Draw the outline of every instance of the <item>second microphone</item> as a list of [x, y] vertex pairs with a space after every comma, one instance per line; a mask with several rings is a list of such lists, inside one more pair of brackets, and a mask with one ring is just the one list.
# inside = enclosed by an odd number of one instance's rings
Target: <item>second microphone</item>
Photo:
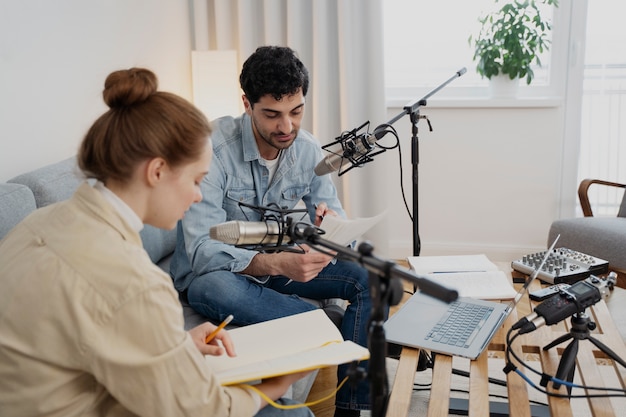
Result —
[[272, 245], [292, 243], [289, 231], [289, 227], [284, 227], [277, 221], [271, 220], [257, 222], [241, 221], [230, 221], [216, 225], [210, 228], [210, 238], [229, 244], [243, 246], [252, 245]]

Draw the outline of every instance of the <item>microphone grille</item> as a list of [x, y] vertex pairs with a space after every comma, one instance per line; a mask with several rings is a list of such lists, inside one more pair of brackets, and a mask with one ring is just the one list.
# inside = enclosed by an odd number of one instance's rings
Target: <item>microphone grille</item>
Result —
[[318, 176], [322, 176], [339, 170], [342, 166], [342, 162], [347, 162], [347, 159], [344, 160], [341, 155], [330, 154], [320, 161], [314, 169], [314, 173]]
[[229, 221], [216, 226], [210, 228], [210, 238], [216, 240], [226, 243], [235, 244], [239, 241], [240, 235], [240, 228], [239, 221]]

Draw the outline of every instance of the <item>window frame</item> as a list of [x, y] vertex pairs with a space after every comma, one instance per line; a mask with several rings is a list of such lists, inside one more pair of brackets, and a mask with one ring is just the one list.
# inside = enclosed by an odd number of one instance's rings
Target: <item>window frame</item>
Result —
[[[455, 85], [455, 73], [463, 67], [452, 70], [448, 74], [442, 73], [441, 83], [428, 87], [418, 86], [398, 86], [392, 87], [385, 84], [386, 103], [388, 107], [402, 107], [418, 101], [452, 78], [449, 83], [430, 98], [440, 105], [448, 104], [455, 107], [462, 106], [472, 107], [481, 106], [491, 106], [490, 101], [493, 105], [516, 106], [555, 106], [561, 104], [565, 94], [567, 79], [568, 61], [584, 59], [576, 44], [568, 45], [571, 22], [571, 2], [560, 1], [558, 7], [554, 8], [553, 17], [552, 41], [549, 52], [548, 84], [534, 84], [528, 85], [521, 80], [516, 100], [491, 99], [489, 91], [489, 80], [483, 79], [480, 86], [463, 86]], [[475, 71], [473, 67], [467, 66], [466, 71]], [[471, 61], [470, 65], [474, 66], [475, 62]]]

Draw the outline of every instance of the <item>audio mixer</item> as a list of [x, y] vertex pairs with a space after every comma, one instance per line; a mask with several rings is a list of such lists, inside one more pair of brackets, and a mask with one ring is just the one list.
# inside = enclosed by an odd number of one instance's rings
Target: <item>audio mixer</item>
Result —
[[[562, 283], [571, 284], [587, 278], [591, 275], [600, 275], [608, 273], [608, 261], [604, 260], [573, 250], [565, 248], [555, 248], [549, 256], [536, 277], [549, 284], [555, 284]], [[520, 259], [516, 260], [511, 263], [512, 269], [521, 273], [528, 275], [532, 273], [535, 267], [539, 265], [545, 254], [545, 250], [537, 253], [525, 255]]]

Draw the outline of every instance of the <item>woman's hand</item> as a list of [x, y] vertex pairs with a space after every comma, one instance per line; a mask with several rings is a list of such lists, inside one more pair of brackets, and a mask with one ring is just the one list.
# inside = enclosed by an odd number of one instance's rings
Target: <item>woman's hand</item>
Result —
[[231, 357], [236, 356], [234, 346], [229, 334], [225, 329], [220, 330], [214, 338], [207, 344], [205, 341], [206, 337], [214, 330], [219, 327], [209, 322], [206, 322], [189, 330], [188, 332], [200, 352], [205, 355], [220, 356], [225, 352]]
[[[314, 371], [303, 371], [301, 372], [279, 376], [262, 380], [260, 384], [254, 386], [261, 391], [271, 399], [275, 401], [282, 397], [293, 383]], [[261, 407], [267, 406], [267, 401], [261, 397]]]

